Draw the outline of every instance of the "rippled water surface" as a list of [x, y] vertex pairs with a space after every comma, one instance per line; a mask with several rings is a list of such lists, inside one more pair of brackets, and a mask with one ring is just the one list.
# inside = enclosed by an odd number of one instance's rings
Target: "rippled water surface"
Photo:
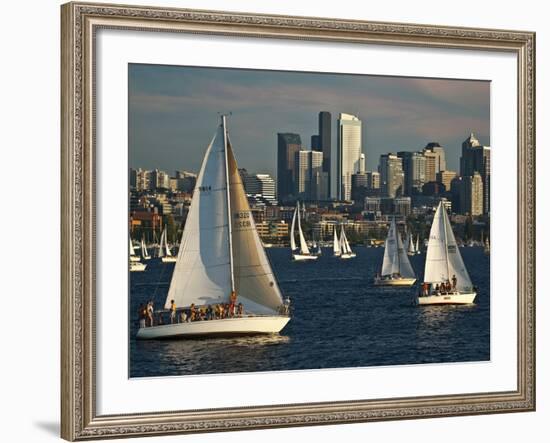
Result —
[[[153, 341], [135, 341], [137, 321], [132, 321], [130, 327], [130, 376], [134, 377], [307, 369], [472, 361], [485, 361], [490, 359], [490, 322], [489, 257], [484, 254], [482, 248], [460, 248], [473, 282], [479, 289], [475, 306], [442, 306], [420, 307], [411, 305], [415, 289], [376, 288], [372, 286], [372, 277], [379, 268], [382, 260], [383, 249], [356, 247], [357, 257], [348, 261], [332, 258], [327, 248], [317, 262], [301, 263], [291, 262], [289, 249], [272, 248], [267, 251], [283, 294], [292, 298], [293, 318], [278, 336], [214, 339], [200, 339]], [[151, 259], [145, 272], [131, 273], [130, 318], [135, 318], [139, 304], [153, 298], [156, 306], [163, 306], [174, 265]], [[423, 276], [425, 253], [411, 258], [411, 262], [418, 276]]]

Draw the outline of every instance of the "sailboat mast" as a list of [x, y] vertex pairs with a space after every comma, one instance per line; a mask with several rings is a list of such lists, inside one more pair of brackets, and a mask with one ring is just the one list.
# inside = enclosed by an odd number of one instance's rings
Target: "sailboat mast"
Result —
[[226, 115], [221, 115], [223, 132], [224, 148], [225, 171], [226, 179], [227, 205], [228, 226], [229, 248], [230, 271], [231, 285], [231, 289], [233, 293], [235, 290], [234, 268], [233, 249], [232, 226], [231, 209], [231, 201], [230, 190], [229, 173], [228, 150], [228, 146], [226, 124]]

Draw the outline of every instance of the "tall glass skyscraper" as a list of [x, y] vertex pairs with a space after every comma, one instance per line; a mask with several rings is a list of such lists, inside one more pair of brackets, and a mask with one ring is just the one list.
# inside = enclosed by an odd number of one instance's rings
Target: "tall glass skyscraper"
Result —
[[338, 150], [337, 161], [337, 198], [340, 200], [351, 200], [352, 179], [352, 175], [359, 172], [361, 153], [361, 121], [357, 116], [350, 114], [340, 113], [337, 126], [338, 127], [337, 146]]
[[319, 112], [319, 132], [316, 147], [312, 146], [312, 149], [323, 152], [323, 165], [322, 170], [326, 173], [328, 190], [328, 197], [332, 196], [331, 191], [331, 148], [332, 150], [331, 141], [331, 114], [325, 111]]
[[277, 140], [278, 147], [277, 156], [277, 195], [280, 202], [288, 201], [293, 199], [293, 195], [295, 188], [294, 180], [295, 174], [295, 154], [301, 150], [302, 146], [300, 135], [292, 133], [277, 133]]

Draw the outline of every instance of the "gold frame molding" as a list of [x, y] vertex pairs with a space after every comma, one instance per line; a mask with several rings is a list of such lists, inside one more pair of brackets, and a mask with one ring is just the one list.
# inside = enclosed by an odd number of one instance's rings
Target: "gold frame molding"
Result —
[[[263, 15], [243, 13], [84, 3], [75, 2], [61, 5], [61, 70], [62, 89], [61, 104], [61, 190], [61, 287], [61, 436], [70, 441], [103, 438], [252, 429], [495, 413], [535, 410], [535, 34], [531, 32], [372, 22], [336, 19]], [[517, 387], [515, 391], [455, 395], [299, 404], [100, 416], [95, 412], [95, 222], [94, 121], [95, 111], [94, 42], [95, 32], [100, 28], [291, 39], [503, 51], [516, 54], [518, 63], [518, 298]]]

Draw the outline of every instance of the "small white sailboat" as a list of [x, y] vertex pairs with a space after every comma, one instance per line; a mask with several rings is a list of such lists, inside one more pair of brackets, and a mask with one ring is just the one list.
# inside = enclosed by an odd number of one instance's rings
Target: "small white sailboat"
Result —
[[419, 245], [420, 244], [419, 240], [419, 236], [418, 234], [416, 238], [415, 249], [415, 253], [417, 254], [421, 254], [421, 251]]
[[178, 322], [155, 326], [141, 327], [137, 333], [137, 339], [183, 338], [201, 336], [220, 336], [270, 334], [279, 333], [290, 320], [288, 313], [289, 300], [284, 301], [255, 225], [226, 130], [225, 115], [204, 156], [181, 240], [180, 247], [164, 308], [169, 309], [173, 300], [177, 308], [197, 309], [222, 305], [243, 306], [235, 314], [230, 310], [228, 316], [212, 314], [201, 320]]
[[130, 262], [140, 262], [140, 257], [135, 253], [135, 249], [132, 243], [131, 237], [129, 240], [129, 258]]
[[141, 262], [135, 262], [131, 261], [130, 263], [130, 267], [129, 268], [130, 272], [142, 272], [146, 270], [147, 265]]
[[147, 260], [149, 260], [151, 257], [148, 252], [144, 238], [142, 238], [141, 243], [141, 255], [142, 259]]
[[166, 229], [164, 229], [162, 235], [161, 234], [161, 239], [159, 251], [159, 256], [161, 257], [161, 261], [164, 263], [172, 263], [176, 262], [176, 257], [172, 255], [172, 253], [167, 241], [167, 236]]
[[320, 243], [315, 240], [315, 238], [313, 238], [312, 243], [312, 254], [318, 256], [322, 255], [322, 249]]
[[394, 217], [391, 222], [385, 244], [384, 254], [381, 272], [375, 276], [374, 283], [375, 286], [393, 286], [410, 287], [415, 283], [416, 277], [409, 260], [400, 235], [396, 226]]
[[[294, 212], [291, 227], [290, 240], [293, 260], [297, 261], [316, 260], [318, 256], [311, 253], [308, 246], [304, 235], [301, 226], [300, 205], [298, 201]], [[295, 235], [295, 230], [296, 220], [297, 222], [300, 246], [297, 249], [294, 237]]]
[[335, 225], [334, 227], [333, 234], [334, 232], [333, 239], [333, 255], [336, 257], [340, 257], [341, 255], [340, 241], [337, 234], [337, 228]]
[[407, 244], [406, 242], [407, 248], [407, 255], [412, 256], [417, 254], [415, 246], [413, 240], [413, 236], [412, 234], [408, 234], [407, 237]]
[[346, 236], [344, 227], [343, 224], [341, 228], [340, 243], [341, 254], [340, 257], [342, 259], [346, 259], [355, 258], [356, 254], [352, 251]]
[[451, 304], [469, 304], [473, 303], [477, 294], [463, 261], [446, 211], [444, 206], [440, 203], [434, 216], [429, 238], [424, 275], [424, 282], [422, 286], [420, 295], [416, 299], [418, 305]]

